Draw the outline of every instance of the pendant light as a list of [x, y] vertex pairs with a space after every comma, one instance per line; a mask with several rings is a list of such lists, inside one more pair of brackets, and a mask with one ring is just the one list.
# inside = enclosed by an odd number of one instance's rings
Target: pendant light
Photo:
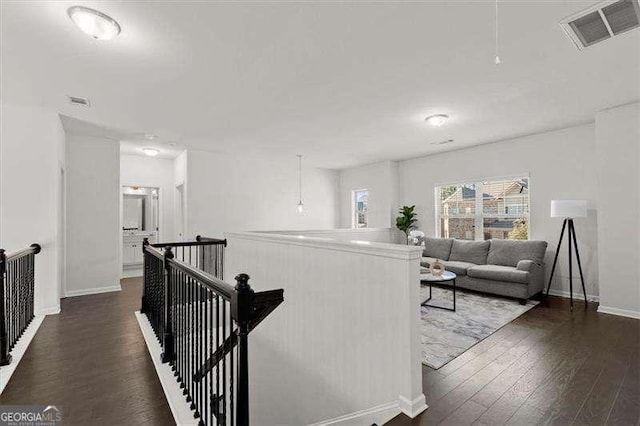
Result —
[[301, 170], [302, 155], [299, 154], [297, 155], [298, 159], [298, 163], [299, 185], [299, 200], [297, 205], [297, 209], [298, 213], [303, 213], [304, 205], [303, 201], [302, 200], [302, 168]]

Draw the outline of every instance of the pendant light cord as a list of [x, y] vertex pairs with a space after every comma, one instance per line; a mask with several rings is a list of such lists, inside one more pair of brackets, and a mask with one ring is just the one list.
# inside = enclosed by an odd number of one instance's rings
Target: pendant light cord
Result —
[[501, 61], [499, 55], [499, 50], [498, 29], [498, 0], [495, 0], [494, 21], [495, 32], [494, 36], [495, 48], [495, 63], [496, 65], [500, 64]]
[[299, 170], [299, 200], [301, 203], [302, 199], [302, 178], [301, 165], [302, 155], [296, 155], [298, 156]]

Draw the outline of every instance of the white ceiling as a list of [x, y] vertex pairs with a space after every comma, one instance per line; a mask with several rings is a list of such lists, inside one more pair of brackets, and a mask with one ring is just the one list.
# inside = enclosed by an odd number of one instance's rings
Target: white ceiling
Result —
[[[214, 3], [194, 2], [78, 2], [103, 11], [118, 20], [124, 30], [114, 41], [96, 41], [81, 33], [65, 14], [72, 2], [2, 2], [1, 89], [3, 101], [42, 105], [72, 117], [131, 134], [151, 133], [188, 147], [257, 156], [293, 157], [301, 152], [309, 165], [338, 168], [380, 160], [407, 158], [591, 121], [598, 110], [640, 99], [640, 31], [635, 30], [582, 51], [576, 49], [561, 31], [557, 21], [592, 4], [578, 1], [518, 1], [500, 1], [500, 66], [494, 65], [493, 28], [494, 1], [484, 2], [271, 2]], [[429, 128], [422, 120], [431, 113], [447, 113], [453, 118], [442, 129]], [[89, 97], [93, 106], [88, 109], [67, 104], [66, 95]], [[455, 143], [438, 147], [430, 143], [455, 138]]]

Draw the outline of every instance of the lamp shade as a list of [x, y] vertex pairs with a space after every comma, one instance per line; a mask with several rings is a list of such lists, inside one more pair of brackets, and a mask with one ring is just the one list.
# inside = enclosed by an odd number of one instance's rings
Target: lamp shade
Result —
[[582, 218], [587, 217], [587, 200], [551, 200], [551, 217], [574, 218]]

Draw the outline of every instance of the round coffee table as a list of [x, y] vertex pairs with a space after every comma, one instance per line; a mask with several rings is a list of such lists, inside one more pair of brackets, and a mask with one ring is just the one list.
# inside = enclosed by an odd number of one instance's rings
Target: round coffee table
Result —
[[[420, 273], [420, 281], [425, 282], [429, 284], [429, 297], [421, 305], [440, 309], [452, 311], [456, 312], [456, 286], [455, 281], [457, 277], [456, 274], [450, 271], [444, 271], [442, 275], [437, 276], [430, 274], [427, 269], [427, 273]], [[451, 308], [433, 305], [428, 304], [432, 297], [432, 286], [435, 282], [435, 284], [443, 283], [446, 282], [452, 282], [453, 300], [453, 308]]]

